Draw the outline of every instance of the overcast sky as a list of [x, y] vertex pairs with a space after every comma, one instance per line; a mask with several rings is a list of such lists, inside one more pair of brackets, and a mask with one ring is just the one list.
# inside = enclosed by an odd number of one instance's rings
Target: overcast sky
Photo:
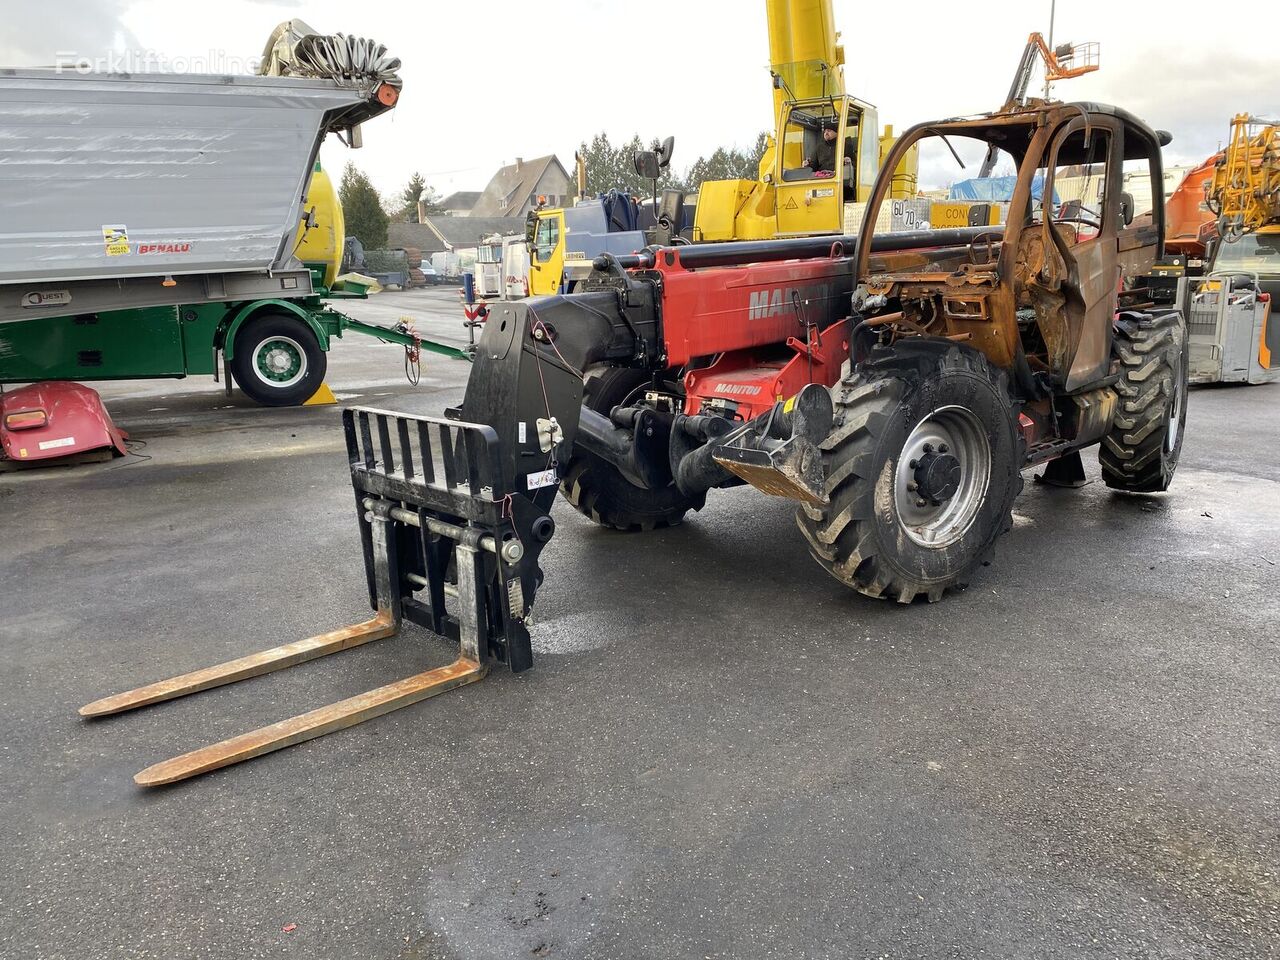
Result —
[[[297, 16], [319, 31], [352, 33], [377, 39], [403, 60], [404, 93], [397, 109], [365, 125], [363, 150], [349, 151], [331, 139], [322, 157], [333, 171], [351, 157], [384, 193], [398, 190], [416, 169], [440, 192], [480, 188], [503, 162], [555, 153], [570, 167], [575, 146], [602, 129], [612, 138], [676, 136], [675, 166], [682, 167], [719, 145], [746, 147], [771, 123], [767, 36], [763, 0], [500, 0], [352, 3], [347, 0], [221, 0], [215, 5], [143, 0], [1, 0], [0, 66], [52, 65], [59, 55], [98, 58], [121, 54], [166, 56], [176, 65], [232, 72], [257, 55], [275, 24]], [[1165, 163], [1199, 162], [1217, 146], [1235, 112], [1280, 115], [1280, 62], [1264, 44], [1244, 52], [1239, 18], [1183, 17], [1169, 0], [1057, 0], [1056, 40], [1100, 40], [1102, 70], [1055, 87], [1055, 96], [1116, 102], [1175, 135]], [[994, 109], [1002, 102], [1028, 32], [1048, 29], [1050, 0], [989, 0], [973, 5], [927, 0], [894, 4], [833, 0], [847, 55], [846, 80], [849, 92], [880, 107], [881, 122], [903, 127], [924, 120]]]

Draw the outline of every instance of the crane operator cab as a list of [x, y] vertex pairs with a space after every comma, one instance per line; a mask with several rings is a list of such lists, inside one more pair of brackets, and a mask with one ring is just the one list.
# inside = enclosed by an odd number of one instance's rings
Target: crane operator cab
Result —
[[844, 222], [843, 205], [865, 200], [879, 170], [879, 127], [875, 108], [850, 96], [789, 104], [781, 148], [777, 153], [776, 174], [778, 235], [812, 234], [837, 229]]

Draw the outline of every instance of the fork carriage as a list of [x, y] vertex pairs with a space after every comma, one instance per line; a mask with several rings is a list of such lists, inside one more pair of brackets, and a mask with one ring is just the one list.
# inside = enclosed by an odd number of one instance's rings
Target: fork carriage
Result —
[[169, 784], [339, 730], [483, 678], [493, 663], [504, 663], [517, 673], [533, 665], [526, 621], [542, 577], [537, 557], [554, 532], [554, 523], [542, 507], [526, 496], [513, 496], [514, 478], [498, 456], [498, 435], [488, 425], [353, 407], [343, 412], [344, 429], [373, 617], [362, 622], [99, 700], [80, 709], [81, 716], [98, 717], [123, 712], [278, 670], [397, 634], [405, 620], [459, 644], [457, 658], [451, 663], [148, 767], [134, 777], [143, 786]]

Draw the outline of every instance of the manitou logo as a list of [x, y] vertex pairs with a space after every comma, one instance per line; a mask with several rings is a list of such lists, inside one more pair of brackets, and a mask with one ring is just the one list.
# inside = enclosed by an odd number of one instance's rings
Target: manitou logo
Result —
[[805, 288], [775, 288], [771, 290], [763, 290], [750, 293], [748, 317], [752, 320], [771, 318], [795, 310], [794, 300], [798, 298], [803, 308], [805, 301], [824, 300], [828, 297], [828, 287], [823, 283]]
[[754, 396], [760, 393], [762, 388], [758, 386], [720, 382], [715, 385], [712, 392], [721, 394]]

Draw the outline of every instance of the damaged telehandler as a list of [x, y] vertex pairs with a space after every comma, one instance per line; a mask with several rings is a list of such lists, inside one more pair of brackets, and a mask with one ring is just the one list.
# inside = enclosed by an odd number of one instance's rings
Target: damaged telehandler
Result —
[[[537, 557], [556, 529], [549, 512], [558, 487], [577, 509], [602, 525], [643, 530], [679, 521], [714, 489], [745, 483], [798, 502], [797, 523], [819, 565], [859, 592], [905, 603], [961, 587], [1010, 525], [1023, 470], [1046, 463], [1045, 480], [1069, 486], [1083, 480], [1080, 450], [1098, 443], [1103, 480], [1117, 490], [1166, 490], [1178, 461], [1186, 398], [1186, 333], [1179, 314], [1146, 304], [1141, 279], [1162, 251], [1163, 211], [1159, 190], [1150, 222], [1133, 223], [1132, 199], [1122, 191], [1124, 164], [1140, 164], [1160, 184], [1162, 134], [1114, 106], [1033, 101], [980, 117], [919, 125], [901, 137], [882, 168], [858, 236], [650, 248], [630, 256], [602, 256], [578, 293], [499, 305], [487, 320], [461, 407], [438, 419], [354, 407], [343, 415], [374, 619], [100, 701], [81, 709], [88, 716], [114, 713], [260, 674], [389, 635], [406, 619], [459, 643], [457, 662], [156, 765], [135, 778], [144, 785], [171, 782], [342, 728], [481, 677], [495, 661], [526, 670], [533, 660], [526, 621], [542, 578]], [[893, 233], [876, 228], [900, 154], [931, 139], [957, 158], [998, 153], [1017, 178], [1000, 225]], [[1092, 185], [1081, 196], [1060, 198], [1054, 182], [1068, 172]]]

